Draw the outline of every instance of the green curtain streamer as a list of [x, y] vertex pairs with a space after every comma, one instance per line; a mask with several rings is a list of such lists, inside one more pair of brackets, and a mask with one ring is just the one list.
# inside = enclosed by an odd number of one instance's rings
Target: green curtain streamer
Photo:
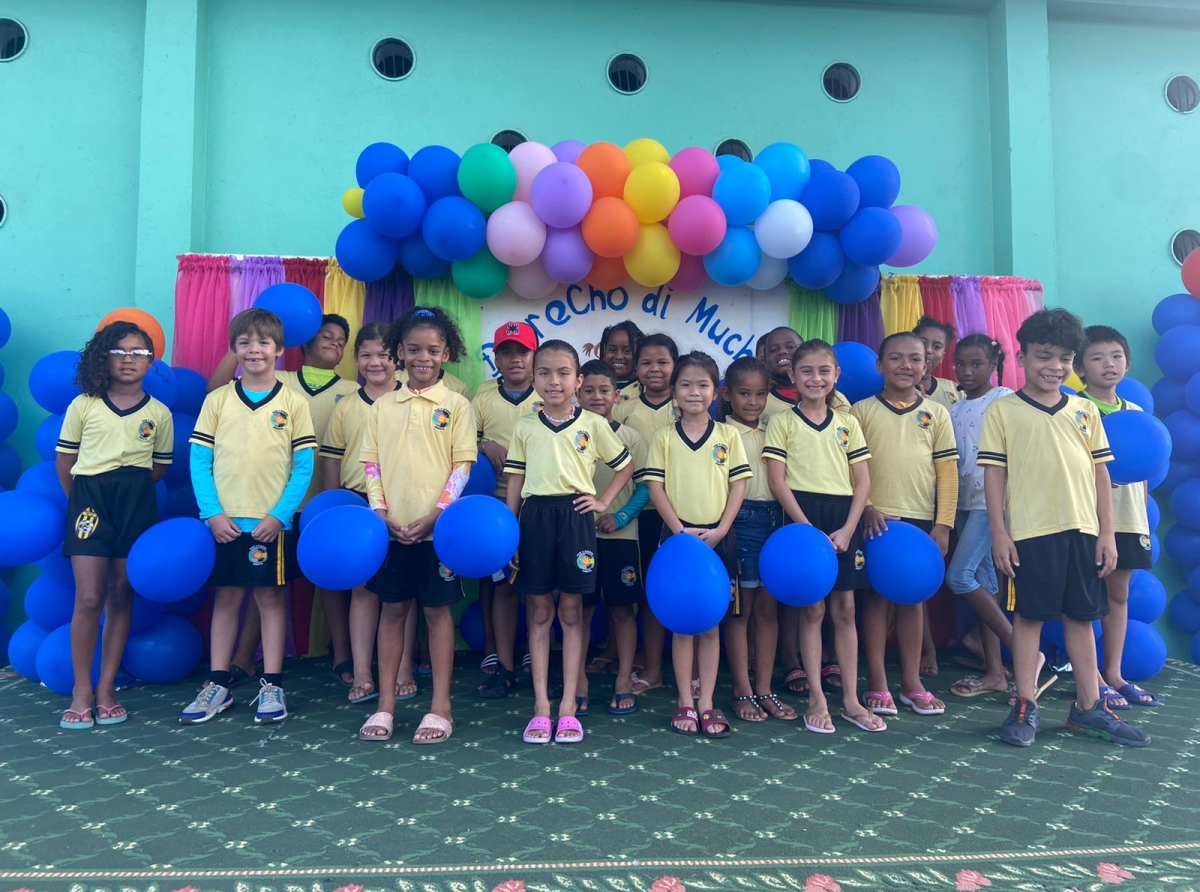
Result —
[[449, 276], [433, 280], [414, 278], [414, 297], [416, 306], [437, 307], [448, 313], [457, 323], [461, 331], [465, 347], [465, 354], [458, 363], [445, 363], [445, 369], [465, 382], [473, 394], [483, 378], [484, 369], [481, 332], [482, 322], [481, 301], [466, 295], [455, 286]]
[[837, 340], [838, 305], [828, 298], [823, 291], [814, 291], [801, 288], [789, 277], [786, 281], [793, 297], [789, 309], [789, 325], [805, 340], [819, 338], [831, 344]]

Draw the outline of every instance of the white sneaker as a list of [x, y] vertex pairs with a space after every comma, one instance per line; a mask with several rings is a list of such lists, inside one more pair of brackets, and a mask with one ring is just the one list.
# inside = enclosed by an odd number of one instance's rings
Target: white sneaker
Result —
[[195, 698], [183, 711], [180, 716], [180, 723], [189, 725], [200, 724], [207, 722], [222, 712], [232, 707], [234, 703], [232, 696], [228, 688], [211, 681], [207, 681]]
[[260, 690], [257, 700], [257, 708], [254, 720], [254, 724], [275, 723], [284, 721], [288, 716], [284, 691], [281, 687], [269, 683], [264, 679], [260, 679]]

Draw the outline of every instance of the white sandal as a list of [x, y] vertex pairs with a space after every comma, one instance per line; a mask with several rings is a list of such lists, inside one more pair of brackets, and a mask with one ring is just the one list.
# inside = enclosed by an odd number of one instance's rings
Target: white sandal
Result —
[[[371, 715], [361, 727], [359, 731], [360, 740], [376, 742], [389, 740], [393, 736], [394, 718], [392, 714], [384, 712], [378, 712]], [[376, 729], [384, 729], [386, 733], [382, 735], [370, 733]]]
[[[454, 722], [432, 713], [428, 713], [422, 719], [413, 738], [414, 745], [425, 745], [440, 744], [446, 742], [452, 735], [454, 728]], [[420, 731], [433, 730], [440, 732], [442, 736], [434, 738], [419, 738]]]

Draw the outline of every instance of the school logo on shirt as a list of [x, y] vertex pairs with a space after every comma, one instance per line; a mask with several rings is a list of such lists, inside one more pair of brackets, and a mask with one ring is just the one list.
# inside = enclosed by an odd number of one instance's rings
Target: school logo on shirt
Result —
[[631, 398], [626, 394], [621, 393], [617, 395], [616, 402], [618, 403], [622, 403], [627, 401]]
[[927, 429], [931, 426], [933, 418], [931, 413], [925, 410], [921, 410], [916, 413], [916, 419], [919, 428], [923, 430]]
[[682, 413], [681, 409], [678, 405], [674, 405], [671, 410], [672, 414], [673, 421], [680, 421], [682, 418]]
[[532, 406], [532, 414], [537, 414], [543, 411], [544, 403], [542, 400], [535, 400]]
[[74, 526], [75, 534], [79, 540], [86, 540], [98, 529], [99, 523], [98, 515], [90, 506], [81, 512], [78, 516]]
[[593, 552], [589, 550], [585, 550], [578, 553], [576, 559], [577, 567], [585, 573], [591, 573], [595, 566], [595, 556]]
[[839, 426], [836, 430], [836, 435], [840, 446], [844, 449], [848, 448], [850, 437], [850, 433], [848, 428]]
[[439, 576], [443, 581], [448, 582], [454, 581], [457, 576], [443, 564], [439, 563], [438, 568], [438, 572]]
[[726, 444], [719, 443], [714, 445], [712, 452], [713, 459], [718, 466], [724, 466], [726, 462], [728, 454], [728, 448]]
[[334, 403], [335, 405], [342, 400], [345, 394], [336, 394], [334, 397]]
[[626, 566], [621, 571], [620, 577], [621, 581], [625, 586], [630, 587], [634, 586], [637, 581], [637, 573], [634, 567], [630, 566]]
[[1150, 537], [1147, 535], [1141, 535], [1139, 538], [1139, 544], [1145, 551], [1152, 551], [1152, 543]]
[[581, 453], [584, 453], [587, 449], [590, 443], [590, 435], [585, 431], [579, 431], [576, 435], [574, 441], [576, 450]]
[[447, 428], [451, 419], [451, 414], [449, 410], [443, 407], [438, 407], [433, 410], [432, 415], [432, 424], [438, 430], [443, 430]]
[[287, 425], [289, 416], [284, 410], [274, 410], [270, 416], [270, 422], [273, 428], [277, 430], [283, 430]]
[[1087, 413], [1081, 410], [1075, 413], [1075, 422], [1079, 430], [1086, 435], [1089, 431], [1089, 422]]
[[139, 422], [138, 435], [141, 440], [146, 441], [152, 439], [156, 427], [153, 421], [146, 418]]
[[265, 545], [256, 543], [249, 548], [248, 553], [248, 559], [251, 565], [257, 567], [264, 565], [268, 558], [268, 550]]
[[865, 557], [862, 550], [856, 550], [854, 556], [854, 566], [856, 570], [862, 570], [865, 565]]

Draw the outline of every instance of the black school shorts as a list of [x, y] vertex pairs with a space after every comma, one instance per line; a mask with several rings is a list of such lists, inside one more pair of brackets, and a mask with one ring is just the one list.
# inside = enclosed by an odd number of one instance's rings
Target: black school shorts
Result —
[[594, 514], [576, 512], [574, 502], [579, 496], [573, 494], [560, 496], [531, 496], [524, 500], [520, 513], [520, 538], [518, 550], [519, 569], [510, 580], [523, 595], [544, 595], [556, 591], [585, 596], [594, 595], [597, 585], [597, 543]]
[[62, 553], [68, 557], [75, 555], [127, 559], [131, 546], [145, 530], [159, 521], [154, 481], [150, 470], [145, 468], [123, 467], [106, 473], [74, 477], [68, 499], [67, 524]]
[[300, 576], [295, 545], [296, 533], [281, 530], [272, 543], [257, 542], [249, 532], [243, 532], [233, 543], [216, 543], [216, 560], [209, 584], [213, 586], [238, 587], [275, 587], [284, 585]]
[[598, 578], [596, 591], [593, 596], [584, 598], [584, 607], [596, 606], [602, 598], [606, 606], [631, 606], [638, 603], [644, 595], [639, 544], [636, 539], [617, 539], [597, 538]]
[[383, 567], [366, 583], [366, 589], [377, 596], [383, 603], [397, 603], [414, 599], [423, 607], [438, 607], [452, 605], [463, 599], [461, 580], [440, 562], [435, 552], [432, 540], [409, 544], [391, 541]]
[[1095, 563], [1096, 537], [1077, 530], [1072, 530], [1016, 541], [1019, 564], [1012, 584], [1013, 602], [1010, 606], [1022, 617], [1030, 621], [1045, 622], [1057, 620], [1064, 616], [1079, 622], [1090, 622], [1109, 614], [1107, 590]]
[[1117, 532], [1115, 536], [1117, 552], [1117, 560], [1116, 569], [1123, 570], [1150, 570], [1153, 565], [1151, 540], [1149, 534], [1141, 534]]

